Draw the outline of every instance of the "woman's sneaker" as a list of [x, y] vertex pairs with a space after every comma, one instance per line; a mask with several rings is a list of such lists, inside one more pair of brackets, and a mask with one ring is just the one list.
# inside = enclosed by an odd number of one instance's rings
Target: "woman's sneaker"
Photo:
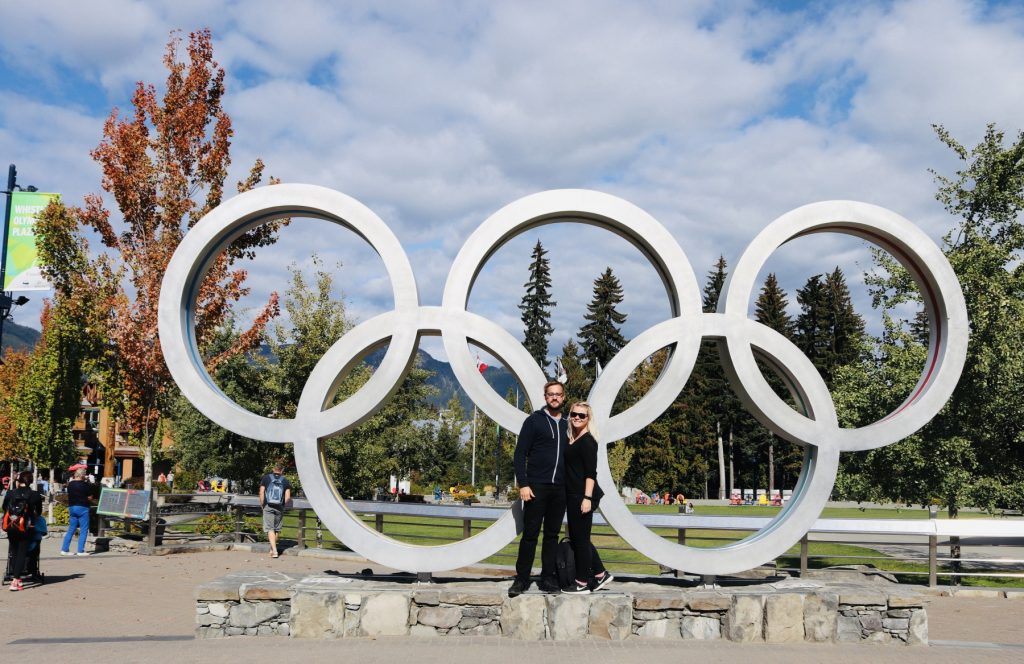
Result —
[[22, 583], [20, 579], [12, 579], [9, 589], [11, 591], [18, 591], [22, 590]]
[[588, 583], [577, 580], [575, 583], [568, 587], [561, 590], [562, 593], [571, 594], [588, 594], [591, 592]]
[[614, 577], [610, 572], [606, 571], [602, 576], [598, 577], [594, 577], [594, 584], [592, 590], [597, 591], [603, 588], [609, 584], [614, 578]]

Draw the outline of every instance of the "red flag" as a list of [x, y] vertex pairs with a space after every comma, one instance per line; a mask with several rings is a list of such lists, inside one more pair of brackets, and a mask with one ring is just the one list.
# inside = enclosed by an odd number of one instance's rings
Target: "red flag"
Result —
[[488, 366], [480, 360], [479, 355], [477, 355], [476, 360], [477, 368], [482, 375], [488, 367]]

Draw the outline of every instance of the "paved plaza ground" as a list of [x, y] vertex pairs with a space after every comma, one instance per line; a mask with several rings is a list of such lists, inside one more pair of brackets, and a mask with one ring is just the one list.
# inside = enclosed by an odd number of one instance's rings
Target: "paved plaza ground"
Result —
[[[234, 551], [152, 556], [106, 553], [83, 557], [60, 557], [58, 539], [45, 540], [41, 564], [48, 583], [19, 592], [0, 591], [1, 654], [25, 661], [62, 656], [82, 662], [223, 661], [255, 661], [269, 657], [297, 657], [300, 662], [338, 661], [391, 664], [516, 663], [540, 656], [557, 657], [560, 664], [577, 664], [684, 661], [738, 663], [747, 661], [792, 663], [833, 662], [909, 663], [914, 662], [1024, 662], [1024, 599], [939, 597], [929, 598], [930, 648], [859, 645], [790, 645], [736, 644], [728, 642], [592, 641], [570, 643], [528, 642], [491, 638], [410, 639], [350, 639], [323, 642], [274, 638], [239, 638], [197, 641], [192, 638], [195, 586], [230, 572], [270, 568], [292, 572], [356, 572], [367, 567], [381, 573], [392, 571], [371, 563], [341, 559], [287, 556], [272, 560], [263, 554]], [[6, 559], [6, 541], [1, 541], [0, 552]]]

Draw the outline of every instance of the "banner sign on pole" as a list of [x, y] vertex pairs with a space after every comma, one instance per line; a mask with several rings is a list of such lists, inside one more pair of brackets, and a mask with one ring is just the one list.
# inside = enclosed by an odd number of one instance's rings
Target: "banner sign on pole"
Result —
[[38, 263], [35, 236], [35, 225], [38, 216], [51, 200], [59, 198], [59, 194], [53, 193], [29, 192], [16, 191], [11, 194], [11, 216], [7, 227], [8, 241], [7, 259], [3, 291], [22, 291], [49, 290], [53, 288], [41, 273], [41, 267]]

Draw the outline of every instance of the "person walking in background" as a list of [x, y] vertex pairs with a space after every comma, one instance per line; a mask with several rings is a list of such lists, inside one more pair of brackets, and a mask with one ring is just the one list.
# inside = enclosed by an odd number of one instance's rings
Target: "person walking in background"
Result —
[[591, 541], [593, 515], [604, 493], [596, 483], [597, 459], [597, 444], [592, 426], [592, 410], [588, 402], [576, 402], [569, 408], [569, 443], [565, 458], [565, 482], [568, 535], [572, 545], [576, 568], [576, 585], [561, 590], [571, 594], [585, 594], [604, 587], [614, 578], [605, 568]]
[[284, 509], [291, 499], [291, 485], [288, 479], [283, 476], [283, 463], [276, 462], [271, 473], [266, 474], [261, 480], [259, 491], [259, 497], [263, 512], [263, 527], [268, 536], [271, 551], [270, 558], [279, 558], [277, 544], [282, 525]]
[[87, 472], [85, 468], [77, 468], [74, 473], [72, 480], [68, 482], [66, 489], [68, 499], [69, 521], [68, 527], [64, 537], [61, 549], [61, 555], [71, 556], [70, 545], [77, 528], [79, 532], [77, 551], [76, 555], [82, 556], [89, 555], [84, 551], [90, 522], [90, 508], [93, 497], [93, 487], [85, 480]]
[[34, 521], [42, 512], [42, 497], [38, 492], [30, 488], [33, 478], [31, 471], [23, 471], [17, 476], [15, 487], [7, 492], [2, 503], [3, 517], [3, 527], [7, 534], [9, 547], [12, 552], [12, 580], [8, 590], [19, 591], [23, 589], [22, 579], [25, 569], [29, 548], [34, 539]]
[[523, 505], [523, 528], [516, 565], [516, 577], [508, 592], [509, 597], [515, 597], [526, 591], [530, 584], [530, 576], [536, 552], [537, 540], [543, 524], [541, 580], [537, 586], [544, 592], [560, 592], [556, 574], [556, 551], [563, 518], [566, 510], [564, 480], [564, 456], [567, 443], [567, 426], [561, 412], [565, 397], [564, 385], [557, 381], [550, 381], [544, 385], [545, 408], [536, 411], [527, 417], [520, 431], [514, 454], [515, 475]]

